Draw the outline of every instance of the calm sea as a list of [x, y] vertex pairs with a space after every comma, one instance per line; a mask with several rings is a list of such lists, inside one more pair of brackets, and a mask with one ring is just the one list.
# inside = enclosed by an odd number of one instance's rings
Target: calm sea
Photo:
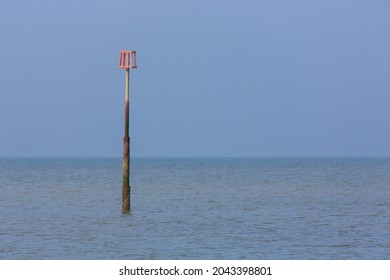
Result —
[[134, 159], [131, 164], [132, 210], [129, 215], [121, 215], [121, 159], [0, 159], [0, 259], [390, 259], [390, 159]]

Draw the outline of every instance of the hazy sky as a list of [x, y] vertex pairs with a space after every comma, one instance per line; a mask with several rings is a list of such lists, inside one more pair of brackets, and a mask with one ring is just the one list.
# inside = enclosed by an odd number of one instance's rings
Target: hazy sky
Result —
[[256, 156], [261, 157], [284, 156], [390, 156], [390, 2], [385, 0], [295, 0], [198, 0], [194, 1], [172, 0], [106, 1], [0, 0], [0, 156], [122, 156], [125, 71], [117, 67], [120, 49], [132, 49], [137, 51], [138, 70], [131, 70], [131, 156]]

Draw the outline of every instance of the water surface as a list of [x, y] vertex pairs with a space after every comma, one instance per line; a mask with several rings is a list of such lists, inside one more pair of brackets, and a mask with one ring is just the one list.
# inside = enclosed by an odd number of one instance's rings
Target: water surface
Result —
[[131, 161], [132, 210], [130, 215], [121, 215], [121, 159], [112, 158], [92, 159], [80, 159], [61, 158], [57, 159], [0, 159], [0, 259], [390, 259], [390, 253], [390, 173], [390, 159], [135, 159]]

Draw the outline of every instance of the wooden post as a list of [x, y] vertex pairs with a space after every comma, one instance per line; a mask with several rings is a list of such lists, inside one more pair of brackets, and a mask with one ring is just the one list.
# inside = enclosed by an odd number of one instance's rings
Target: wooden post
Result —
[[125, 105], [125, 131], [123, 141], [123, 173], [122, 196], [122, 213], [125, 214], [129, 213], [130, 209], [130, 148], [129, 125], [129, 84], [130, 80], [129, 73], [129, 67], [126, 70], [126, 82]]

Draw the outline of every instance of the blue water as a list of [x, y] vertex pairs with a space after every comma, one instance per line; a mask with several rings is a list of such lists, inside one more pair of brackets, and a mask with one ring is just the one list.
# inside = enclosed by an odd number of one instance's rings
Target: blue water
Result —
[[132, 210], [129, 215], [121, 215], [121, 159], [0, 159], [0, 259], [390, 259], [390, 159], [134, 159], [131, 164]]

